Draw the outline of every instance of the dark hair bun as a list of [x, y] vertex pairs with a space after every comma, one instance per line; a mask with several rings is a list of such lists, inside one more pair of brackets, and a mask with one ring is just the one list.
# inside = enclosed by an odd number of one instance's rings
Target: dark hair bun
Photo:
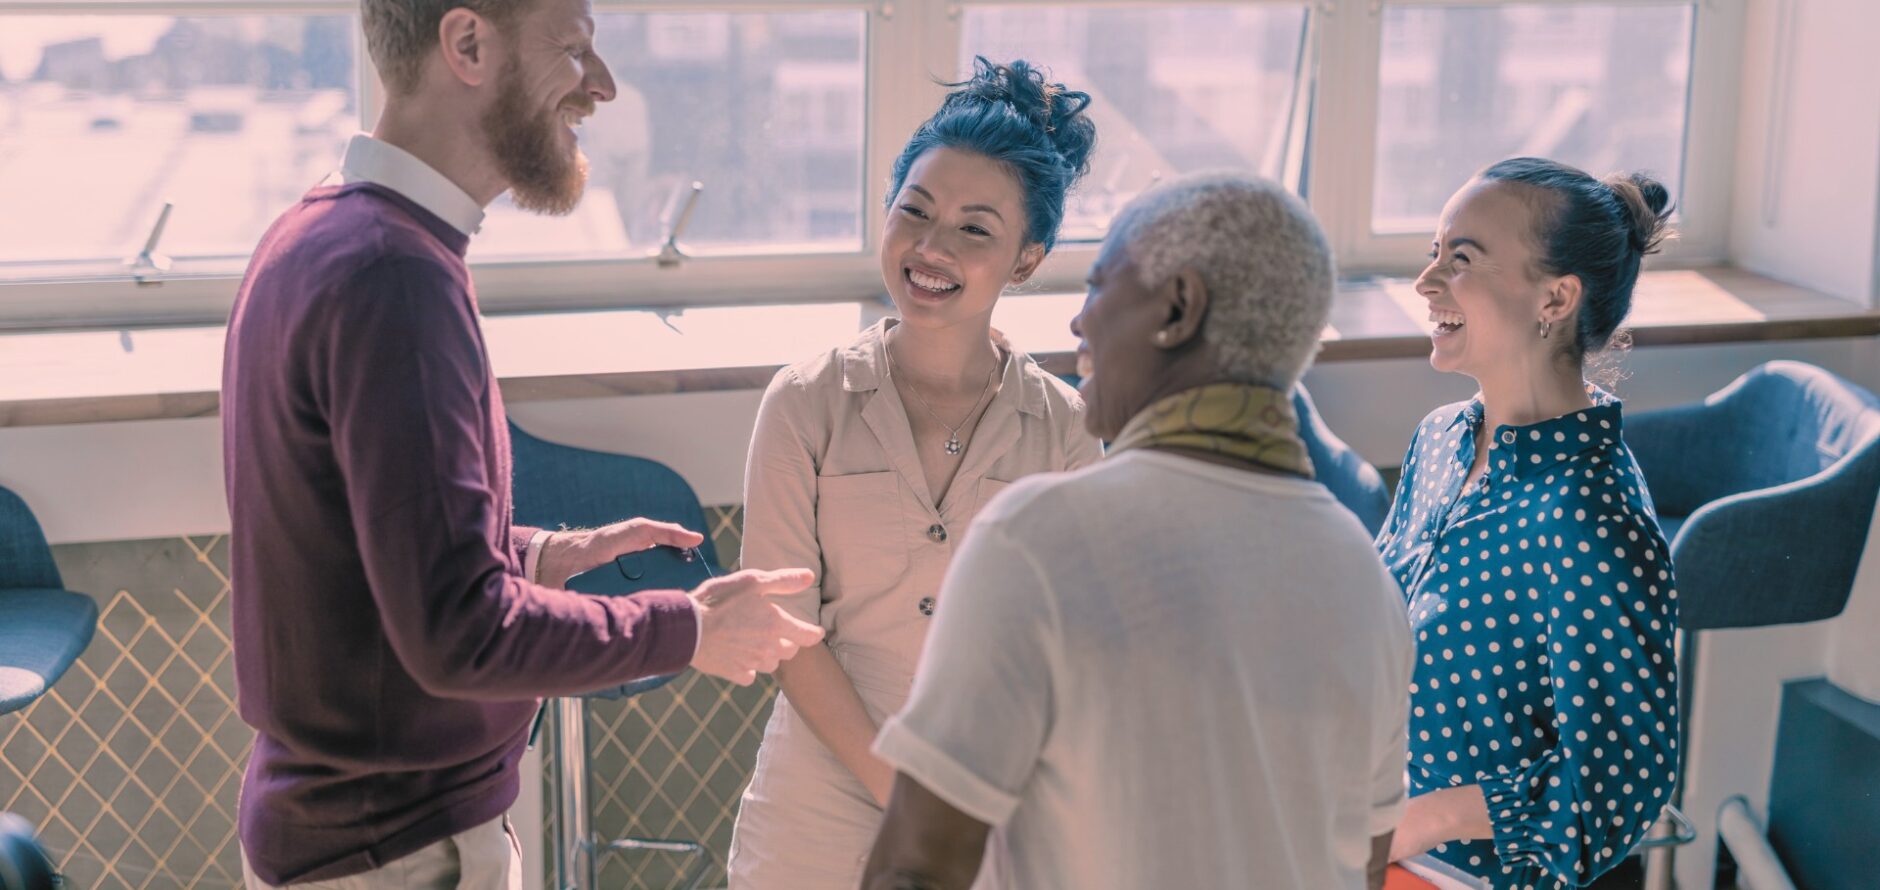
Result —
[[1080, 176], [1087, 171], [1096, 136], [1095, 126], [1084, 113], [1092, 99], [1087, 93], [1068, 89], [1064, 84], [1049, 82], [1046, 72], [1021, 59], [1005, 64], [996, 64], [979, 55], [974, 61], [974, 73], [971, 79], [951, 86], [960, 90], [956, 95], [986, 102], [1003, 103], [1044, 131], [1066, 165]]
[[1669, 192], [1662, 183], [1645, 174], [1636, 172], [1628, 174], [1615, 174], [1602, 181], [1618, 197], [1630, 230], [1631, 246], [1642, 255], [1657, 253], [1664, 239], [1673, 235], [1668, 223], [1671, 212]]

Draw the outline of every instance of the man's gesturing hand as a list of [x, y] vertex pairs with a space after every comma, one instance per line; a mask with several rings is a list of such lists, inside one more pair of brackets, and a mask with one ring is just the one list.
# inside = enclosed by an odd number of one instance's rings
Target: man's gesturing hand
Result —
[[633, 518], [596, 529], [559, 531], [549, 537], [539, 558], [536, 577], [543, 584], [563, 588], [573, 576], [607, 564], [622, 555], [643, 551], [661, 545], [686, 551], [701, 544], [704, 536], [676, 524], [643, 518]]
[[814, 573], [803, 568], [776, 571], [746, 570], [709, 580], [689, 593], [697, 607], [699, 626], [699, 646], [691, 666], [702, 672], [742, 685], [753, 684], [758, 673], [772, 673], [781, 662], [791, 659], [801, 648], [821, 641], [823, 628], [796, 619], [770, 600], [772, 596], [799, 592], [814, 582]]

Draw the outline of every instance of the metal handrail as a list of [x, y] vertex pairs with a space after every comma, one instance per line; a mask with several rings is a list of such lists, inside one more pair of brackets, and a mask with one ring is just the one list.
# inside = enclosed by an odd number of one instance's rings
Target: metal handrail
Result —
[[1738, 866], [1738, 884], [1746, 890], [1796, 890], [1796, 886], [1768, 841], [1764, 830], [1751, 812], [1746, 797], [1736, 795], [1724, 801], [1718, 812], [1718, 828], [1721, 842], [1731, 853]]

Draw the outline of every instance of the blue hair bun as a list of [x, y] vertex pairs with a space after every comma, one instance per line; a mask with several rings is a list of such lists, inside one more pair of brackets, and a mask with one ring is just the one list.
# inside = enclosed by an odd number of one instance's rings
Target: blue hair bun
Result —
[[952, 89], [935, 114], [918, 128], [893, 164], [889, 203], [898, 195], [915, 160], [931, 149], [943, 147], [972, 151], [999, 162], [1014, 174], [1025, 193], [1029, 240], [1050, 250], [1055, 244], [1063, 217], [1066, 194], [1088, 171], [1096, 140], [1096, 127], [1085, 113], [1092, 97], [1050, 81], [1043, 71], [1021, 59], [1000, 65], [976, 56], [971, 79], [946, 85]]
[[946, 105], [961, 101], [1006, 104], [1045, 133], [1068, 167], [1080, 176], [1087, 171], [1096, 138], [1095, 126], [1084, 113], [1092, 99], [1087, 93], [1070, 89], [1063, 84], [1050, 82], [1046, 72], [1022, 59], [999, 65], [979, 55], [974, 61], [974, 76], [967, 81], [947, 85], [958, 90], [950, 96]]

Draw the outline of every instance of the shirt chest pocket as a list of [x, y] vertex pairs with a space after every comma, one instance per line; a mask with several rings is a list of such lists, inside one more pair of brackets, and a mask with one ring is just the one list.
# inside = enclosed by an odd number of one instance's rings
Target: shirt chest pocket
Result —
[[971, 513], [966, 517], [969, 524], [1002, 492], [1012, 484], [1009, 482], [986, 477], [977, 481], [977, 496], [971, 507]]
[[823, 586], [826, 600], [845, 595], [878, 593], [896, 584], [907, 571], [908, 559], [901, 481], [894, 471], [818, 477], [816, 524], [823, 565]]

